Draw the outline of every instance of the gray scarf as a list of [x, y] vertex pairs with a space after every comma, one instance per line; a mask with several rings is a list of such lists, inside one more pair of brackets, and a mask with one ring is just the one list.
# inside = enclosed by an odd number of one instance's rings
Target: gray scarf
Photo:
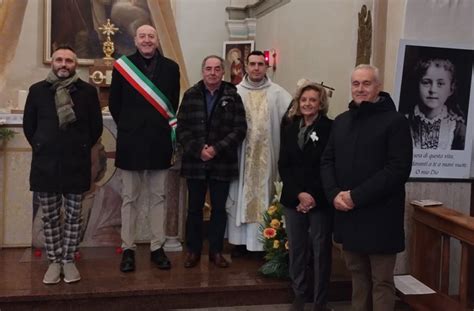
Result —
[[79, 78], [76, 72], [73, 76], [66, 79], [61, 79], [56, 76], [51, 70], [47, 75], [46, 81], [52, 84], [51, 89], [55, 91], [55, 101], [56, 109], [59, 121], [59, 125], [60, 129], [65, 129], [67, 125], [76, 121], [76, 116], [73, 109], [74, 104], [70, 95], [70, 91], [72, 84], [76, 82]]

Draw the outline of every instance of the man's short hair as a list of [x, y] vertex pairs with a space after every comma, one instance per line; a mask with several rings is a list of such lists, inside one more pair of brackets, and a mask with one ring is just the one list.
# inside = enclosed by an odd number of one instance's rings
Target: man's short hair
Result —
[[[352, 72], [353, 73], [357, 70], [362, 69], [366, 69], [371, 70], [374, 74], [374, 79], [376, 83], [380, 83], [379, 70], [377, 67], [369, 64], [360, 64], [356, 66]], [[351, 76], [352, 78], [352, 73]]]
[[71, 46], [66, 44], [63, 44], [58, 46], [54, 49], [53, 53], [59, 50], [68, 50], [72, 51], [75, 55], [76, 53], [76, 52]]
[[59, 50], [70, 50], [74, 55], [74, 59], [77, 64], [77, 56], [76, 52], [71, 46], [66, 44], [62, 44], [62, 45], [57, 46], [54, 50], [52, 54], [53, 56], [55, 52]]
[[264, 57], [265, 59], [265, 56], [263, 52], [258, 50], [255, 50], [253, 51], [247, 55], [246, 62], [248, 65], [249, 57], [253, 55], [260, 56]]
[[203, 60], [201, 66], [201, 70], [204, 70], [205, 64], [208, 59], [214, 58], [219, 60], [220, 62], [220, 66], [223, 71], [224, 69], [224, 59], [222, 57], [215, 55], [207, 55]]

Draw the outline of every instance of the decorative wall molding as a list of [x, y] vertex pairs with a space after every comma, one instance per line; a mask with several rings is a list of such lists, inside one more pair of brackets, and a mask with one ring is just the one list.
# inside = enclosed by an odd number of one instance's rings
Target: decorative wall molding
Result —
[[248, 18], [241, 20], [226, 20], [226, 26], [228, 30], [229, 34], [229, 39], [234, 40], [245, 40], [249, 39], [251, 40], [255, 39], [256, 33], [256, 26], [257, 22], [256, 18]]
[[258, 18], [263, 16], [278, 8], [279, 7], [284, 5], [290, 2], [292, 0], [260, 0], [254, 4], [243, 7], [227, 7], [226, 10], [229, 15], [229, 20], [242, 20], [248, 18]]

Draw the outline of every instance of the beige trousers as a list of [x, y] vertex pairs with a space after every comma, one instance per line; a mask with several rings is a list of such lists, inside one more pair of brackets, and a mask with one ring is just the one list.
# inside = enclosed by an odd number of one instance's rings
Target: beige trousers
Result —
[[395, 306], [395, 289], [393, 275], [396, 259], [396, 254], [367, 254], [344, 251], [344, 256], [347, 268], [352, 273], [352, 311], [393, 311]]
[[[149, 170], [135, 171], [121, 170], [122, 178], [122, 203], [121, 212], [122, 226], [121, 230], [122, 246], [123, 249], [136, 249], [135, 241], [136, 233], [136, 221], [138, 213], [144, 208], [148, 217], [151, 235], [150, 244], [150, 250], [154, 251], [162, 247], [165, 242], [165, 222], [166, 218], [165, 203], [165, 184], [168, 170]], [[142, 201], [146, 204], [138, 205], [138, 198], [143, 193], [147, 195], [148, 199]]]

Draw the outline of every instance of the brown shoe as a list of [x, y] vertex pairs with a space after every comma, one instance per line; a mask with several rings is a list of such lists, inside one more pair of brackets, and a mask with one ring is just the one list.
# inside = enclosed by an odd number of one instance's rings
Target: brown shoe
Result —
[[221, 268], [225, 268], [229, 267], [229, 262], [225, 259], [221, 253], [212, 253], [214, 254], [209, 254], [209, 261], [214, 263], [217, 267]]
[[199, 263], [200, 259], [200, 254], [189, 252], [188, 252], [184, 263], [184, 267], [186, 268], [190, 268], [194, 267]]

